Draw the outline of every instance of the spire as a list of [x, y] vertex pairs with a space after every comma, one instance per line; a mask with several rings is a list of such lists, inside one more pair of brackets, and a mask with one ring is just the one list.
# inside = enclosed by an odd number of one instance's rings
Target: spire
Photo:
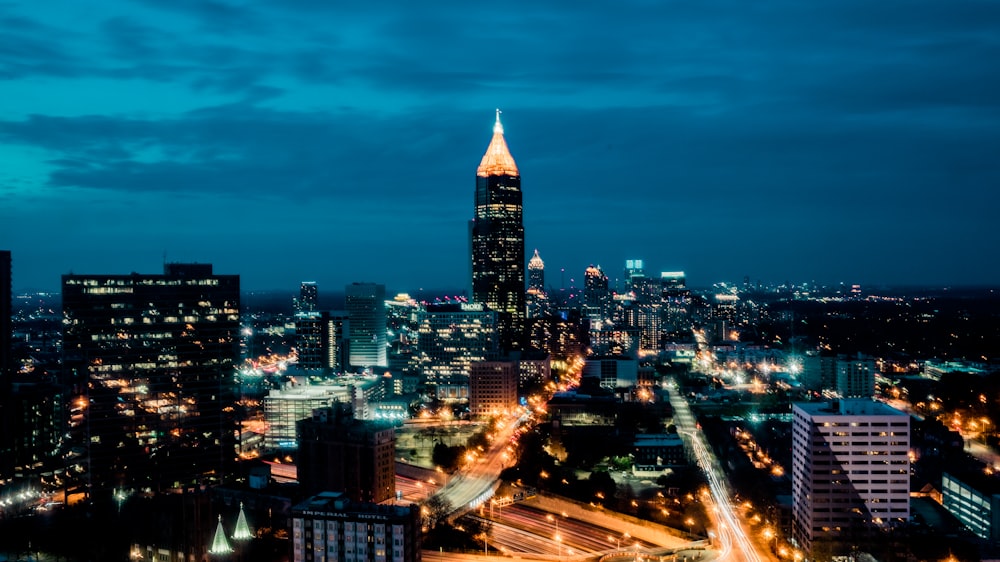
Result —
[[240, 509], [238, 518], [234, 532], [233, 539], [238, 541], [242, 541], [252, 539], [253, 535], [248, 525], [243, 506], [242, 501], [240, 504]]
[[493, 136], [477, 170], [477, 175], [483, 177], [504, 175], [509, 176], [520, 176], [515, 161], [511, 155], [504, 138], [504, 130], [500, 118], [501, 111], [496, 109], [496, 119], [493, 130]]
[[225, 555], [233, 552], [232, 548], [229, 544], [226, 538], [221, 519], [223, 518], [219, 514], [217, 527], [212, 544], [208, 552], [213, 555]]
[[528, 263], [528, 269], [544, 269], [544, 262], [540, 257], [537, 249], [535, 249], [534, 254]]

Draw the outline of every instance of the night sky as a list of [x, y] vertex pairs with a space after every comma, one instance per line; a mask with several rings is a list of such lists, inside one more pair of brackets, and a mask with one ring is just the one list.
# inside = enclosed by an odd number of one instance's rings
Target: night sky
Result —
[[241, 274], [244, 289], [294, 289], [305, 279], [333, 291], [352, 281], [380, 281], [393, 290], [465, 286], [476, 167], [491, 138], [495, 107], [502, 108], [506, 139], [522, 175], [527, 255], [538, 247], [551, 285], [580, 281], [588, 264], [600, 264], [612, 279], [621, 278], [625, 258], [644, 258], [648, 271], [685, 270], [691, 286], [743, 280], [952, 285], [999, 283], [1000, 135], [1000, 3], [956, 0], [501, 2], [403, 2], [135, 0], [131, 1], [0, 2], [0, 248], [13, 250], [15, 290], [58, 288], [61, 273], [156, 273], [163, 260], [213, 262], [217, 273]]

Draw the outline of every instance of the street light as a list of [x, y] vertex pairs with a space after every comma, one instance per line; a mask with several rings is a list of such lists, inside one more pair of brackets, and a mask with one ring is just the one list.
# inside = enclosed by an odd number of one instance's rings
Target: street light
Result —
[[694, 523], [693, 519], [689, 517], [685, 521], [685, 523], [688, 527], [689, 531], [689, 535], [693, 535], [692, 527]]

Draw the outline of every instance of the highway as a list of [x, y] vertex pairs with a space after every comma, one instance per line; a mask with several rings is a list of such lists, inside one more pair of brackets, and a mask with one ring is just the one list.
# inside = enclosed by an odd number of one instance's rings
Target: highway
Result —
[[498, 423], [494, 436], [488, 449], [468, 459], [465, 466], [451, 477], [445, 485], [434, 494], [447, 501], [452, 508], [452, 515], [460, 515], [488, 501], [492, 496], [498, 484], [499, 474], [511, 460], [514, 449], [510, 444], [517, 428], [527, 417], [523, 416], [518, 418], [510, 417]]
[[760, 562], [764, 559], [749, 538], [732, 506], [726, 476], [713, 452], [705, 444], [705, 440], [685, 399], [681, 397], [675, 380], [669, 379], [666, 384], [674, 414], [674, 422], [680, 433], [687, 437], [693, 452], [708, 481], [711, 501], [706, 503], [715, 526], [714, 541], [719, 551], [718, 560], [741, 562]]

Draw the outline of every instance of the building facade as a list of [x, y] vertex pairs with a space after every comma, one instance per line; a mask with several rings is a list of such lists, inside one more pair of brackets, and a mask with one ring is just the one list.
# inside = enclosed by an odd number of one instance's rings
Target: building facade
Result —
[[522, 345], [526, 307], [524, 231], [523, 226], [521, 181], [518, 169], [504, 139], [504, 131], [498, 109], [493, 136], [477, 170], [474, 218], [471, 222], [471, 249], [472, 295], [474, 300], [499, 313], [499, 333], [501, 348], [505, 350], [520, 349]]
[[297, 365], [307, 371], [315, 371], [326, 375], [343, 372], [348, 360], [348, 335], [350, 323], [346, 312], [312, 311], [295, 314]]
[[421, 558], [421, 532], [419, 507], [415, 504], [404, 506], [353, 502], [343, 493], [323, 492], [293, 507], [292, 512], [292, 557], [295, 562], [339, 561], [344, 562], [418, 562]]
[[240, 283], [238, 275], [215, 275], [210, 264], [168, 264], [161, 275], [63, 275], [62, 280], [65, 362], [82, 411], [81, 444], [87, 451], [90, 484], [97, 489], [128, 485], [162, 490], [189, 484], [223, 479], [233, 466], [235, 454], [234, 372], [239, 356]]
[[497, 312], [485, 309], [481, 303], [456, 303], [452, 304], [429, 305], [418, 314], [417, 358], [421, 374], [428, 387], [439, 388], [444, 387], [467, 386], [471, 366], [474, 362], [495, 360], [498, 354]]
[[510, 361], [486, 361], [473, 363], [471, 367], [470, 382], [470, 414], [477, 418], [486, 418], [512, 412], [517, 406], [517, 390], [518, 376], [517, 363]]
[[13, 477], [14, 473], [14, 413], [11, 400], [13, 369], [12, 334], [12, 260], [10, 251], [0, 249], [0, 485]]
[[302, 491], [306, 494], [315, 494], [326, 491], [342, 492], [352, 501], [380, 503], [391, 498], [395, 495], [395, 432], [391, 426], [355, 419], [350, 405], [337, 403], [332, 406], [314, 410], [311, 417], [297, 422], [297, 435], [299, 454], [297, 463], [298, 477]]
[[345, 299], [349, 325], [349, 363], [352, 368], [367, 368], [387, 365], [387, 338], [385, 296], [385, 285], [370, 283], [353, 283], [345, 287]]
[[909, 519], [909, 416], [882, 403], [867, 399], [850, 399], [831, 402], [799, 403], [793, 405], [792, 480], [793, 508], [793, 538], [808, 552], [817, 541], [825, 540], [845, 545], [874, 539], [883, 530]]

